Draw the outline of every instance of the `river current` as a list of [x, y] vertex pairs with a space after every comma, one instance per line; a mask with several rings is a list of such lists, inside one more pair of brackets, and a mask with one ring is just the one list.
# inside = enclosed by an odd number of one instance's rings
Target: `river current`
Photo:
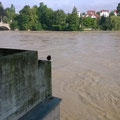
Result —
[[62, 98], [62, 101], [60, 109], [61, 111], [61, 120], [120, 120], [120, 32], [51, 32], [47, 31], [35, 32], [26, 32], [0, 31], [0, 48], [12, 48], [33, 50], [37, 50], [39, 53], [39, 59], [46, 59], [47, 55], [52, 55], [52, 85], [53, 95]]

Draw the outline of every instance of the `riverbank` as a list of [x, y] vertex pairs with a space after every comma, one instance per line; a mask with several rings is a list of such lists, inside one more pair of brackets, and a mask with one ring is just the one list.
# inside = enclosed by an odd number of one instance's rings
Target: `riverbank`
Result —
[[9, 31], [13, 32], [11, 31], [16, 32], [120, 32], [120, 30], [93, 30], [89, 28], [88, 29], [77, 31], [59, 31], [45, 30], [36, 31], [28, 30], [17, 30], [19, 29], [13, 30], [0, 30], [1, 31]]

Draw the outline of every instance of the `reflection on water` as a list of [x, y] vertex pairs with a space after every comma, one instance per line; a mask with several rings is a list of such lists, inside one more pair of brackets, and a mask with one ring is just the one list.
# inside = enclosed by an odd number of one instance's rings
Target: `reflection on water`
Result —
[[120, 32], [12, 32], [0, 32], [0, 47], [15, 48], [25, 49], [38, 50], [39, 52], [39, 59], [46, 59], [46, 56], [50, 54], [52, 56], [53, 76], [53, 94], [63, 99], [61, 106], [61, 119], [64, 120], [120, 120]]

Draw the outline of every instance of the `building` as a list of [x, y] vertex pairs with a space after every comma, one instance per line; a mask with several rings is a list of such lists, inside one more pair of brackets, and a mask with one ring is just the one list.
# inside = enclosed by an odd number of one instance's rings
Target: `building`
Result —
[[117, 16], [117, 10], [115, 9], [114, 11], [114, 15]]
[[87, 13], [88, 14], [96, 14], [96, 11], [92, 10], [88, 10]]
[[100, 17], [104, 16], [105, 17], [109, 17], [110, 13], [110, 11], [108, 10], [101, 10], [100, 13]]
[[97, 12], [93, 10], [89, 10], [88, 12], [87, 10], [87, 15], [86, 13], [84, 17], [88, 17], [97, 19], [98, 17], [99, 19], [99, 15], [95, 13]]
[[77, 12], [78, 17], [81, 17], [81, 13], [82, 12], [78, 11]]
[[95, 14], [86, 14], [85, 17], [95, 18], [95, 19], [99, 18], [99, 15]]

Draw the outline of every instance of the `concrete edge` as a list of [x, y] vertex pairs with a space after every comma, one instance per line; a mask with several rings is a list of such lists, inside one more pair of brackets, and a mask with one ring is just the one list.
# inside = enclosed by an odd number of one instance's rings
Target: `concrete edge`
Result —
[[54, 97], [51, 98], [46, 100], [37, 105], [23, 116], [24, 117], [22, 117], [17, 120], [41, 120], [45, 118], [43, 117], [46, 117], [59, 103], [60, 105], [60, 103], [62, 99]]
[[32, 50], [19, 49], [16, 49], [12, 48], [14, 49], [8, 48], [0, 48], [0, 50], [5, 50], [3, 51], [10, 50], [15, 51], [11, 54], [8, 54], [4, 56], [0, 56], [0, 58], [2, 58], [15, 55], [19, 55], [23, 53], [29, 53], [30, 52], [37, 53], [37, 57], [38, 55], [38, 51]]

